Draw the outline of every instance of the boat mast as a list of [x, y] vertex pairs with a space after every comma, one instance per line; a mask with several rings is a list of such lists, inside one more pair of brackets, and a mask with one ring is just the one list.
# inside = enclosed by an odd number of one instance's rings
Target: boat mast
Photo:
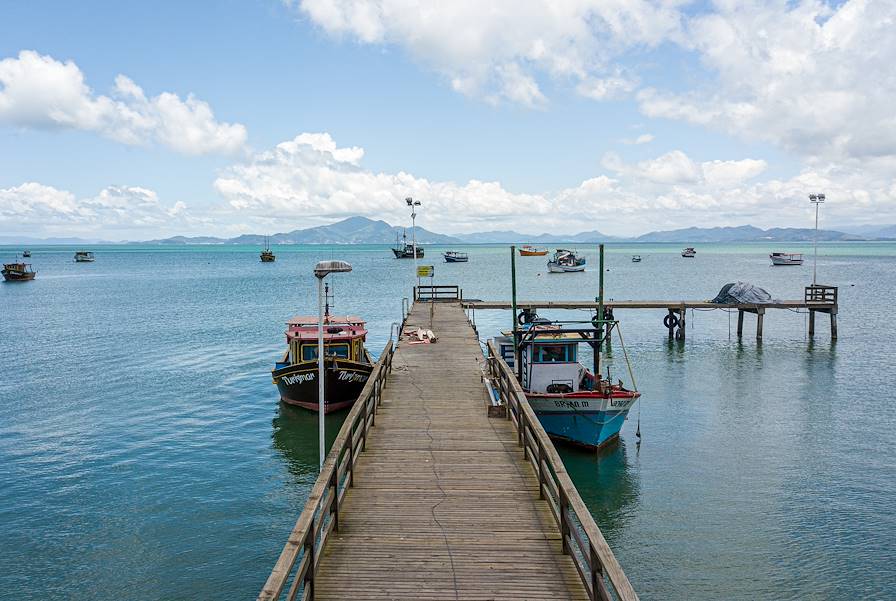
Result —
[[602, 347], [604, 327], [604, 244], [599, 244], [599, 296], [595, 299], [598, 304], [598, 310], [597, 315], [594, 321], [596, 328], [595, 334], [596, 342], [594, 346], [594, 357], [593, 361], [595, 380], [596, 385], [600, 382], [601, 372], [600, 358]]

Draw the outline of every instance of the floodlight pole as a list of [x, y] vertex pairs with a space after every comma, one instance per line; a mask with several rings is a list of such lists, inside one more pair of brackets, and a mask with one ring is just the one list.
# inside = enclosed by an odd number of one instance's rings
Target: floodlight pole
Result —
[[415, 219], [417, 215], [416, 212], [416, 207], [421, 205], [421, 201], [414, 201], [411, 197], [407, 197], [406, 202], [411, 209], [412, 227], [412, 245], [414, 264], [414, 269], [415, 277], [417, 277], [417, 284], [419, 289], [420, 283], [420, 279], [417, 273], [418, 265], [418, 261], [416, 241], [416, 232]]
[[325, 373], [324, 358], [325, 354], [323, 326], [325, 317], [324, 306], [324, 279], [331, 273], [340, 273], [349, 272], [353, 269], [350, 264], [342, 261], [322, 261], [315, 266], [314, 274], [318, 281], [318, 306], [319, 310], [318, 321], [318, 344], [317, 348], [318, 368], [318, 398], [319, 430], [319, 469], [322, 470], [326, 454], [325, 437], [325, 415], [326, 411], [325, 392]]
[[817, 282], [817, 265], [818, 233], [818, 227], [819, 205], [825, 202], [825, 194], [810, 194], [809, 197], [810, 201], [815, 207], [815, 221], [814, 244], [813, 273], [813, 286], [815, 286]]

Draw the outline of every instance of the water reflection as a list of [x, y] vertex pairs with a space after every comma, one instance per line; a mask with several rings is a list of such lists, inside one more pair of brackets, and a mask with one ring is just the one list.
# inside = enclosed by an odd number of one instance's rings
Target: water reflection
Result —
[[626, 441], [621, 439], [615, 445], [597, 452], [564, 446], [557, 447], [567, 470], [582, 498], [608, 540], [616, 539], [633, 517], [639, 501], [640, 491], [640, 483], [637, 471], [629, 465]]
[[[272, 439], [274, 448], [282, 454], [289, 472], [301, 482], [316, 479], [319, 469], [318, 430], [318, 413], [280, 402], [278, 414], [272, 421], [273, 429]], [[326, 449], [328, 450], [334, 441], [350, 408], [326, 415], [325, 420]]]

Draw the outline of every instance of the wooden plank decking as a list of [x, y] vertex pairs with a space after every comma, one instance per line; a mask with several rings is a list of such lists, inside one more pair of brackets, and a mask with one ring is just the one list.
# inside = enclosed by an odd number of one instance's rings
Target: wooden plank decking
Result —
[[[393, 359], [393, 370], [382, 392], [375, 428], [370, 429], [365, 451], [358, 456], [352, 488], [346, 489], [344, 503], [339, 509], [339, 526], [328, 538], [314, 582], [314, 599], [589, 599], [571, 557], [562, 553], [560, 533], [546, 500], [539, 499], [539, 482], [530, 462], [525, 459], [511, 420], [487, 418], [487, 393], [481, 380], [484, 355], [459, 303], [435, 303], [432, 328], [439, 340], [434, 344], [400, 343]], [[406, 324], [430, 327], [430, 305], [415, 303]]]

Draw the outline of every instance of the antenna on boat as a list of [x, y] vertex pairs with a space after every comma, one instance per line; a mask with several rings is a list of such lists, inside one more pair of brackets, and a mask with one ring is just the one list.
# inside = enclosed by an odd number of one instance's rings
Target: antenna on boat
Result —
[[598, 304], [598, 310], [594, 322], [596, 328], [595, 335], [596, 343], [594, 347], [594, 357], [593, 362], [594, 372], [599, 381], [601, 372], [600, 365], [600, 355], [602, 350], [602, 346], [604, 333], [604, 307], [603, 303], [604, 293], [604, 244], [599, 244], [599, 293], [597, 298], [595, 299]]

